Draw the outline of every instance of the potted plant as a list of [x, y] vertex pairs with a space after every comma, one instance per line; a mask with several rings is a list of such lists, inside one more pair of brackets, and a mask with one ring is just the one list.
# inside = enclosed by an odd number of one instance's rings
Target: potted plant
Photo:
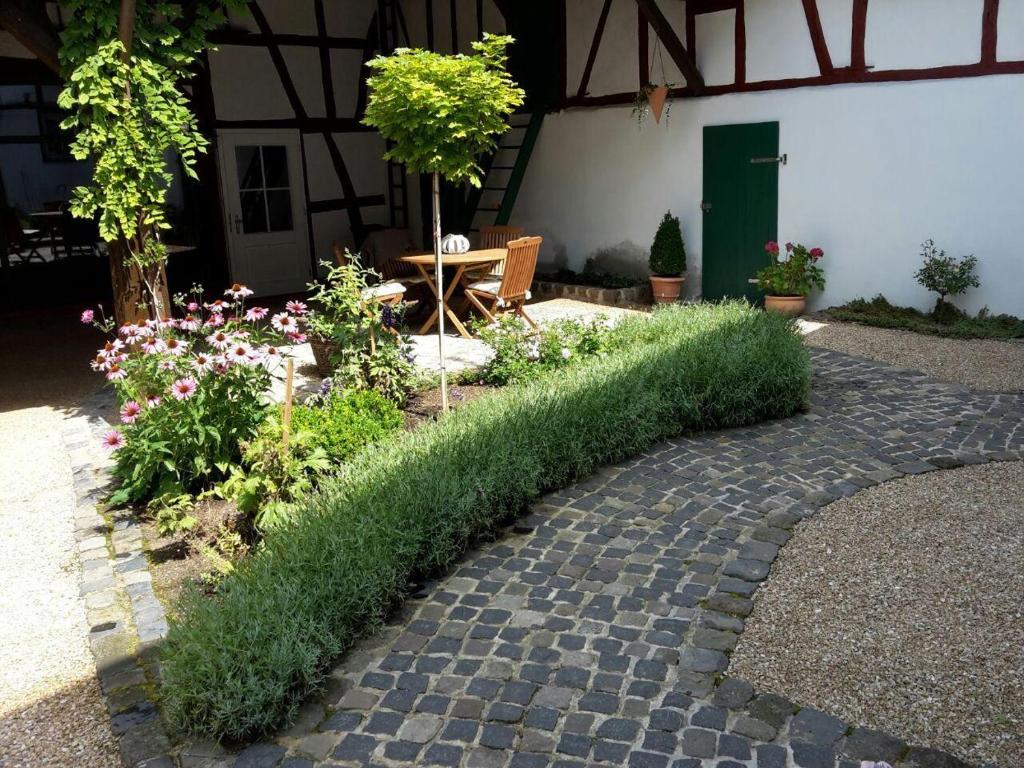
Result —
[[649, 266], [652, 273], [650, 280], [653, 296], [656, 303], [673, 303], [679, 299], [685, 279], [683, 275], [686, 269], [686, 253], [679, 220], [668, 211], [664, 216], [656, 233], [649, 257]]
[[365, 346], [379, 308], [364, 300], [363, 293], [366, 289], [371, 274], [351, 262], [341, 265], [322, 262], [328, 271], [325, 281], [310, 284], [312, 309], [308, 320], [309, 339], [319, 373], [323, 376], [331, 376], [340, 358], [345, 357], [347, 352], [360, 350]]
[[666, 112], [665, 109], [672, 84], [668, 83], [665, 73], [664, 59], [660, 45], [660, 41], [656, 39], [652, 58], [660, 62], [661, 74], [660, 86], [649, 82], [640, 88], [634, 99], [632, 115], [638, 120], [638, 126], [642, 128], [647, 116], [652, 114], [656, 123], [660, 123], [664, 111], [667, 122], [671, 107]]
[[784, 257], [778, 243], [771, 241], [764, 246], [771, 259], [771, 263], [760, 271], [756, 277], [759, 287], [766, 293], [765, 309], [790, 316], [799, 316], [806, 308], [806, 298], [812, 289], [825, 289], [825, 279], [822, 269], [818, 266], [818, 262], [824, 255], [823, 249], [817, 247], [808, 249], [802, 244], [786, 243]]

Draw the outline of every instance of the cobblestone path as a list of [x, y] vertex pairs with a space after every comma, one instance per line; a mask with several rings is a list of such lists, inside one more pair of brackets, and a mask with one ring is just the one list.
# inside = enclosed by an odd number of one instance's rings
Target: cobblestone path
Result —
[[896, 477], [982, 461], [1024, 457], [1024, 395], [981, 395], [910, 372], [827, 351], [814, 351], [813, 407], [809, 413], [779, 422], [678, 440], [545, 499], [506, 538], [475, 550], [451, 576], [424, 587], [387, 631], [356, 648], [333, 672], [326, 696], [305, 706], [295, 726], [275, 739], [230, 756], [214, 745], [192, 745], [181, 755], [183, 766], [273, 766], [435, 765], [477, 768], [610, 765], [634, 768], [825, 768], [857, 768], [863, 758], [923, 768], [962, 766], [953, 758], [807, 709], [723, 675], [757, 588], [796, 523], [830, 501]]

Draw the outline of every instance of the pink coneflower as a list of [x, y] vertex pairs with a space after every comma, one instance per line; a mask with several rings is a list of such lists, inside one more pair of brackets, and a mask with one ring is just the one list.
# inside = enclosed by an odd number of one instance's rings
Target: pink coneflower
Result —
[[123, 434], [117, 430], [111, 430], [103, 435], [102, 442], [103, 447], [106, 451], [111, 453], [117, 450], [124, 445], [125, 441]]
[[173, 338], [168, 338], [165, 343], [166, 351], [173, 356], [179, 356], [187, 351], [188, 346], [186, 342]]
[[163, 340], [156, 336], [147, 336], [142, 343], [142, 349], [147, 354], [153, 354], [161, 352], [166, 349], [166, 345]]
[[297, 331], [294, 331], [286, 333], [287, 338], [294, 344], [304, 344], [307, 340], [306, 334]]
[[274, 328], [281, 332], [296, 331], [298, 326], [296, 320], [290, 316], [287, 312], [283, 312], [274, 315], [271, 319], [271, 323]]
[[80, 321], [84, 324], [90, 324], [94, 321], [95, 317], [95, 312], [91, 309], [86, 309], [81, 313], [80, 317]]
[[300, 301], [293, 300], [286, 303], [286, 308], [288, 312], [298, 315], [304, 315], [307, 311], [307, 305]]
[[197, 388], [197, 382], [189, 377], [187, 378], [179, 379], [174, 382], [171, 387], [171, 393], [174, 398], [180, 401], [186, 400], [193, 396]]
[[247, 344], [243, 342], [241, 343], [235, 343], [230, 349], [225, 352], [225, 359], [231, 363], [240, 364], [247, 364], [251, 362], [252, 348]]
[[110, 381], [119, 381], [125, 379], [128, 375], [126, 371], [117, 364], [112, 364], [107, 371], [106, 378]]
[[247, 310], [245, 314], [245, 319], [249, 321], [256, 321], [265, 318], [269, 312], [268, 308], [260, 307], [252, 307]]
[[205, 305], [208, 310], [213, 313], [220, 314], [230, 307], [222, 300], [218, 299], [211, 303]]
[[217, 313], [213, 313], [207, 318], [206, 325], [209, 327], [219, 327], [224, 325], [225, 321], [223, 315]]
[[231, 297], [236, 300], [243, 299], [253, 294], [252, 290], [241, 284], [235, 283], [233, 286], [225, 291], [225, 295]]
[[125, 324], [119, 328], [119, 334], [129, 340], [134, 340], [142, 335], [142, 330], [137, 324]]
[[193, 332], [199, 329], [201, 325], [200, 321], [192, 314], [188, 314], [186, 317], [179, 321], [178, 326], [181, 329], [189, 332]]
[[158, 369], [164, 371], [173, 371], [177, 368], [173, 360], [165, 358], [160, 361], [158, 365]]
[[282, 355], [279, 349], [273, 346], [268, 346], [263, 351], [263, 357], [266, 362], [277, 362], [281, 360]]
[[97, 371], [106, 370], [115, 362], [102, 350], [100, 350], [90, 364], [92, 370]]
[[219, 350], [225, 350], [232, 342], [231, 337], [223, 331], [219, 331], [207, 337], [207, 341], [210, 345]]
[[205, 354], [200, 353], [196, 355], [191, 364], [194, 369], [199, 373], [207, 372], [212, 369], [214, 362], [212, 358]]
[[135, 422], [142, 411], [142, 406], [137, 402], [133, 400], [125, 403], [120, 412], [121, 421], [126, 424], [131, 424]]
[[118, 339], [114, 339], [105, 343], [104, 347], [102, 351], [107, 355], [116, 354], [124, 347], [124, 343]]
[[194, 313], [199, 311], [200, 307], [199, 303], [193, 301], [186, 304], [186, 310], [190, 313]]
[[158, 396], [154, 395], [150, 395], [146, 397], [146, 404], [148, 408], [155, 408], [159, 406], [162, 402], [162, 398]]

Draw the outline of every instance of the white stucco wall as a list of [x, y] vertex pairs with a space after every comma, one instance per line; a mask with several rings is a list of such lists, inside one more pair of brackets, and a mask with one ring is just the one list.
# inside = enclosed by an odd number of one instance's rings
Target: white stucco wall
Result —
[[1024, 315], [1024, 142], [1020, 140], [1024, 116], [1024, 76], [1013, 75], [942, 81], [821, 87], [675, 101], [668, 126], [637, 128], [628, 107], [571, 110], [547, 117], [516, 207], [515, 222], [545, 237], [543, 259], [580, 268], [588, 257], [603, 251], [619, 252], [636, 264], [642, 264], [661, 216], [668, 208], [681, 217], [689, 258], [691, 293], [699, 284], [701, 248], [702, 128], [707, 125], [779, 121], [781, 150], [790, 156], [779, 177], [779, 238], [823, 246], [828, 289], [811, 301], [814, 307], [882, 293], [895, 302], [927, 307], [934, 299], [914, 281], [920, 242], [931, 237], [952, 255], [977, 254], [982, 287], [972, 291], [961, 304], [973, 312], [986, 305], [993, 311]]

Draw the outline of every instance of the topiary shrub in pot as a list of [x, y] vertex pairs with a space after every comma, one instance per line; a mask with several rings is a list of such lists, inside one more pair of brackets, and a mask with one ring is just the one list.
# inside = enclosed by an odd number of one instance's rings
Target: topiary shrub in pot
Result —
[[683, 274], [686, 269], [686, 253], [679, 220], [668, 211], [664, 216], [656, 233], [649, 257], [649, 266], [652, 273], [650, 279], [654, 300], [658, 303], [675, 303], [680, 296], [685, 278]]

